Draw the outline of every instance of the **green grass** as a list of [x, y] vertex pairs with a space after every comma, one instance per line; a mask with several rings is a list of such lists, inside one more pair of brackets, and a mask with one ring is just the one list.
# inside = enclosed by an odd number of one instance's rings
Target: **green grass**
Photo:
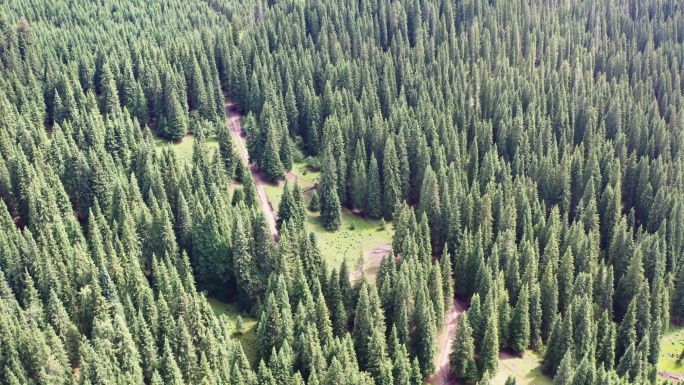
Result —
[[[214, 311], [216, 315], [225, 315], [228, 319], [229, 323], [228, 327], [231, 332], [231, 337], [241, 343], [244, 352], [253, 368], [256, 364], [256, 328], [257, 320], [249, 317], [248, 315], [239, 311], [235, 304], [223, 302], [210, 296], [207, 300]], [[237, 332], [237, 318], [239, 314], [243, 320], [243, 333]]]
[[537, 385], [553, 385], [552, 379], [541, 372], [541, 360], [534, 352], [528, 351], [521, 357], [515, 357], [505, 360], [499, 360], [499, 370], [494, 378], [492, 379], [491, 384], [496, 385], [504, 385], [508, 377], [512, 375], [516, 378], [517, 384], [522, 385], [532, 384]]
[[[342, 225], [341, 229], [335, 232], [329, 232], [322, 226], [319, 213], [313, 213], [309, 212], [306, 225], [308, 230], [316, 234], [320, 251], [323, 256], [331, 267], [339, 267], [346, 256], [350, 268], [354, 268], [362, 255], [374, 249], [391, 243], [392, 239], [392, 234], [390, 229], [383, 231], [379, 230], [380, 221], [367, 219], [362, 218], [351, 213], [347, 210], [343, 208], [342, 215]], [[353, 221], [357, 225], [355, 229], [351, 231], [350, 226]]]
[[[348, 210], [342, 209], [342, 228], [335, 232], [329, 232], [322, 225], [320, 221], [320, 213], [314, 213], [307, 210], [308, 215], [306, 223], [307, 230], [316, 234], [320, 251], [330, 267], [339, 267], [346, 256], [350, 269], [354, 268], [362, 255], [374, 249], [391, 243], [392, 237], [391, 226], [388, 225], [388, 230], [384, 231], [379, 230], [380, 221], [361, 217], [352, 213]], [[306, 165], [299, 163], [294, 165], [292, 172], [297, 178], [300, 189], [304, 191], [314, 186], [321, 173], [309, 171], [305, 173]], [[268, 199], [276, 210], [280, 202], [283, 189], [281, 185], [269, 184], [263, 187]], [[304, 203], [308, 206], [312, 192], [304, 193]], [[353, 230], [349, 229], [353, 221], [357, 227]]]
[[679, 327], [671, 324], [669, 331], [662, 337], [661, 344], [661, 349], [658, 366], [658, 371], [666, 371], [678, 374], [684, 374], [684, 365], [677, 362], [680, 355], [684, 349], [684, 327]]
[[[188, 134], [180, 143], [174, 143], [172, 141], [159, 137], [155, 137], [155, 144], [158, 154], [165, 148], [172, 148], [176, 153], [179, 159], [185, 160], [189, 160], [192, 158], [193, 150], [193, 146], [195, 139], [192, 134]], [[209, 148], [213, 147], [218, 148], [218, 142], [215, 135], [207, 136], [206, 143]]]

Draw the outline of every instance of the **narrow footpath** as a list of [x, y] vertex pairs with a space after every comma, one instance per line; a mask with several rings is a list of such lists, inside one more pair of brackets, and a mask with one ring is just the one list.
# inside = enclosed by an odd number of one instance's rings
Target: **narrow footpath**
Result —
[[247, 166], [251, 173], [255, 182], [256, 190], [263, 211], [275, 240], [277, 241], [279, 237], [276, 225], [276, 214], [266, 195], [264, 188], [265, 181], [263, 175], [254, 165], [250, 165], [249, 160], [249, 156], [246, 144], [245, 134], [242, 128], [241, 121], [242, 116], [237, 110], [232, 102], [227, 101], [225, 105], [226, 109], [226, 113], [231, 134], [234, 139], [239, 153], [243, 163]]
[[437, 366], [433, 375], [428, 379], [431, 384], [436, 385], [450, 385], [456, 383], [451, 374], [450, 369], [450, 362], [449, 358], [451, 351], [451, 347], [460, 318], [466, 308], [466, 304], [454, 298], [453, 308], [445, 316], [445, 322], [442, 330], [438, 337], [438, 350], [436, 358]]

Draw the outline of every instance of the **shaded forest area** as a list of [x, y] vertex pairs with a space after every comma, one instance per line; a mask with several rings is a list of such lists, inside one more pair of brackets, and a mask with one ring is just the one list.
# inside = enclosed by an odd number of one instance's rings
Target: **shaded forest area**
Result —
[[[677, 0], [533, 0], [529, 1], [437, 0], [282, 1], [186, 0], [144, 1], [6, 0], [0, 8], [0, 384], [337, 384], [418, 385], [435, 372], [438, 336], [456, 298], [469, 304], [457, 327], [450, 362], [451, 375], [468, 384], [488, 384], [499, 369], [499, 350], [521, 355], [532, 349], [543, 358], [543, 370], [557, 385], [657, 384], [661, 339], [672, 325], [684, 322], [684, 138], [684, 7]], [[340, 230], [342, 206], [393, 227], [392, 252], [381, 262], [374, 285], [363, 276], [350, 282], [350, 265], [329, 265], [305, 224], [308, 210], [320, 211], [320, 222], [329, 231]], [[253, 177], [234, 146], [225, 114], [228, 100], [241, 110], [250, 160], [268, 180], [281, 181], [296, 162], [305, 161], [322, 172], [308, 208], [298, 185], [288, 186], [278, 208], [279, 242], [275, 242], [258, 198]], [[215, 315], [206, 296], [229, 301], [258, 319], [255, 348], [259, 364], [251, 365], [226, 315]], [[169, 148], [156, 152], [155, 136], [181, 142], [189, 131], [193, 134], [192, 156], [185, 161]], [[208, 135], [216, 135], [219, 149], [207, 146]]]

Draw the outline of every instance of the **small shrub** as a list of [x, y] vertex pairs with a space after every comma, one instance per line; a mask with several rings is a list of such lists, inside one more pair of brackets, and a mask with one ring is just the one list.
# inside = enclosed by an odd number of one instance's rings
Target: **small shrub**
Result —
[[385, 217], [381, 218], [379, 226], [380, 230], [385, 231], [387, 229], [387, 225], [384, 219], [384, 218]]

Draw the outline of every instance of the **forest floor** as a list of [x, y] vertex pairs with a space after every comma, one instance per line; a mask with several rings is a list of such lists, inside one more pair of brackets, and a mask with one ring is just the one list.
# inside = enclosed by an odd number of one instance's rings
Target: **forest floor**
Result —
[[261, 172], [254, 166], [249, 164], [249, 156], [241, 123], [241, 116], [231, 103], [226, 103], [226, 112], [230, 129], [230, 132], [234, 139], [243, 163], [250, 169], [255, 183], [257, 194], [259, 199], [265, 216], [268, 222], [272, 233], [275, 239], [279, 238], [276, 224], [276, 215], [274, 207], [269, 202], [263, 186], [267, 183]]
[[445, 315], [445, 320], [443, 328], [438, 337], [438, 350], [436, 356], [437, 366], [434, 374], [428, 378], [429, 383], [436, 385], [447, 385], [456, 384], [455, 380], [452, 376], [450, 370], [450, 360], [451, 346], [454, 339], [456, 330], [461, 316], [467, 307], [466, 303], [458, 299], [454, 299], [454, 303], [450, 312]]
[[[253, 368], [257, 366], [256, 357], [257, 359], [256, 348], [256, 332], [257, 320], [239, 311], [234, 303], [226, 303], [210, 296], [207, 300], [216, 315], [225, 315], [229, 320], [228, 328], [231, 333], [231, 338], [240, 342], [244, 352]], [[243, 331], [237, 330], [237, 319], [239, 315], [243, 321]]]
[[[338, 231], [330, 232], [323, 227], [320, 218], [320, 213], [307, 210], [306, 227], [307, 231], [315, 234], [320, 252], [330, 268], [339, 268], [345, 258], [351, 269], [363, 266], [363, 270], [359, 269], [357, 275], [352, 275], [352, 279], [360, 277], [361, 270], [365, 273], [369, 282], [374, 282], [377, 269], [383, 256], [388, 254], [393, 234], [391, 223], [387, 224], [387, 230], [380, 230], [380, 221], [362, 216], [342, 207], [341, 226]], [[294, 163], [292, 170], [285, 175], [291, 187], [296, 180], [303, 195], [305, 207], [309, 205], [313, 191], [318, 182], [320, 172], [310, 170], [306, 163]], [[269, 203], [276, 211], [280, 203], [285, 182], [281, 181], [277, 183], [264, 183], [264, 189]], [[364, 261], [362, 265], [359, 261]]]
[[[184, 137], [182, 141], [178, 143], [159, 137], [154, 138], [156, 150], [158, 154], [165, 148], [170, 148], [174, 150], [178, 158], [183, 160], [190, 161], [192, 157], [194, 141], [195, 139], [193, 134], [189, 133]], [[218, 148], [218, 142], [215, 135], [209, 135], [206, 139], [206, 145], [210, 148]]]
[[674, 325], [670, 325], [670, 329], [663, 335], [661, 342], [661, 350], [658, 367], [658, 374], [663, 378], [673, 381], [679, 381], [684, 380], [684, 363], [678, 361], [679, 357], [684, 349], [684, 327], [679, 327]]
[[364, 253], [363, 258], [359, 260], [355, 269], [350, 273], [350, 280], [355, 281], [359, 279], [364, 275], [365, 275], [370, 283], [374, 283], [381, 262], [383, 258], [391, 253], [392, 249], [391, 244], [382, 245]]
[[491, 379], [491, 384], [504, 385], [509, 376], [514, 377], [518, 385], [553, 385], [552, 379], [541, 372], [541, 360], [534, 352], [530, 351], [525, 352], [522, 357], [517, 355], [508, 350], [504, 349], [499, 351], [499, 369], [495, 377]]

